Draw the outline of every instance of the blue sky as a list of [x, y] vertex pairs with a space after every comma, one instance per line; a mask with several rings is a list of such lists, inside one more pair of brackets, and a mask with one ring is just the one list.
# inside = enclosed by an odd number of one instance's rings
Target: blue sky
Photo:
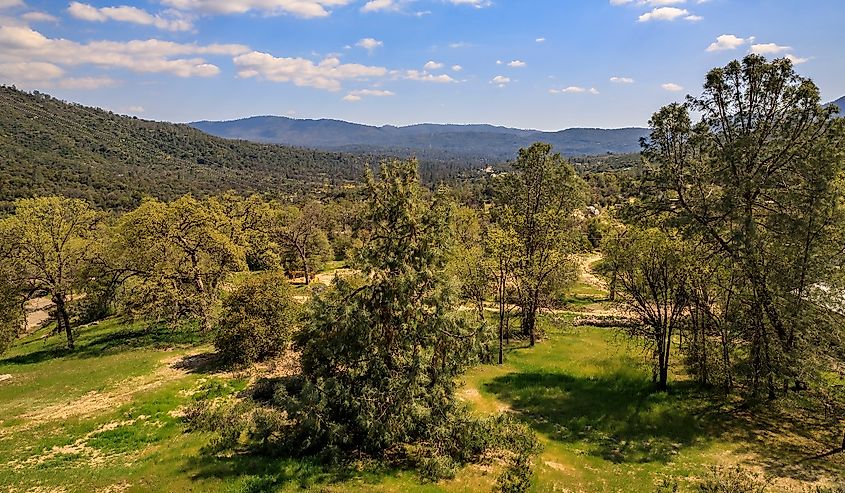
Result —
[[845, 29], [845, 3], [841, 0], [159, 0], [0, 0], [0, 82], [145, 118], [174, 121], [233, 118], [269, 114], [311, 118], [335, 118], [370, 124], [453, 123], [487, 123], [552, 130], [574, 127], [608, 127], [643, 126], [659, 106], [699, 92], [706, 71], [752, 52], [793, 58], [799, 72], [816, 80], [826, 101], [845, 95]]

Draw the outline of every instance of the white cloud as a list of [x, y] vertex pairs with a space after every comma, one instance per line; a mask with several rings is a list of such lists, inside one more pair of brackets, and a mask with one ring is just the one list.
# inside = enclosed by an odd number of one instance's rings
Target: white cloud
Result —
[[766, 55], [783, 53], [784, 52], [791, 50], [791, 47], [778, 45], [774, 43], [765, 43], [761, 44], [753, 44], [751, 47], [751, 52], [755, 54]]
[[702, 17], [691, 14], [688, 10], [674, 7], [659, 7], [641, 15], [638, 19], [639, 22], [659, 21], [673, 21], [682, 18], [689, 21], [698, 21], [702, 20]]
[[471, 6], [477, 8], [482, 8], [491, 6], [493, 3], [489, 0], [446, 0], [450, 3], [456, 5], [462, 5]]
[[535, 41], [537, 43], [543, 43], [547, 40], [546, 39], [545, 37], [538, 37], [540, 38], [536, 38]]
[[370, 0], [361, 8], [362, 12], [392, 11], [400, 9], [398, 3], [393, 0]]
[[588, 93], [594, 95], [598, 95], [599, 91], [595, 88], [587, 88], [579, 86], [570, 86], [562, 89], [558, 89], [554, 88], [549, 90], [549, 93], [554, 94], [579, 94]]
[[454, 42], [449, 44], [449, 48], [455, 49], [464, 48], [472, 46], [470, 43], [465, 42], [461, 41], [462, 42]]
[[500, 75], [496, 75], [490, 82], [491, 84], [495, 84], [499, 87], [504, 87], [511, 82], [511, 79], [508, 77]]
[[19, 7], [24, 6], [24, 4], [23, 0], [0, 0], [0, 9], [5, 9], [15, 7]]
[[801, 64], [805, 63], [811, 59], [809, 58], [804, 58], [796, 56], [792, 54], [788, 54], [784, 56], [789, 60], [795, 65]]
[[41, 81], [58, 78], [64, 75], [65, 71], [60, 67], [52, 63], [40, 62], [13, 62], [11, 63], [0, 63], [0, 76], [6, 79], [20, 82], [35, 81]]
[[633, 78], [628, 77], [624, 77], [614, 76], [609, 79], [610, 82], [618, 84], [632, 84], [635, 82]]
[[366, 49], [368, 52], [372, 53], [375, 49], [383, 46], [383, 42], [372, 38], [363, 38], [356, 43], [356, 46]]
[[512, 68], [522, 68], [527, 66], [527, 65], [524, 61], [518, 60], [514, 60], [510, 62], [507, 65]]
[[242, 78], [249, 78], [258, 77], [275, 82], [291, 82], [298, 86], [310, 87], [332, 91], [340, 90], [343, 81], [352, 80], [366, 80], [384, 76], [388, 72], [386, 68], [356, 64], [342, 64], [337, 57], [327, 57], [318, 63], [302, 58], [281, 58], [265, 53], [254, 51], [234, 57], [234, 62], [238, 70], [238, 76]]
[[130, 106], [127, 108], [127, 112], [131, 114], [137, 114], [144, 113], [146, 109], [142, 106]]
[[716, 41], [709, 45], [706, 51], [710, 52], [730, 50], [734, 50], [744, 45], [749, 42], [753, 41], [754, 37], [746, 39], [730, 34], [724, 34], [717, 37]]
[[683, 87], [675, 83], [665, 83], [661, 85], [662, 88], [667, 91], [674, 92], [678, 92], [683, 90]]
[[109, 77], [82, 77], [80, 78], [67, 78], [59, 81], [57, 86], [65, 89], [86, 90], [92, 90], [107, 87], [111, 87], [120, 83], [116, 80]]
[[457, 81], [447, 74], [434, 75], [426, 71], [410, 70], [403, 71], [405, 72], [397, 71], [392, 72], [393, 75], [402, 78], [409, 80], [422, 82], [445, 83], [455, 83]]
[[460, 65], [456, 65], [458, 64], [451, 66], [452, 71], [457, 72], [459, 72], [463, 70], [463, 67]]
[[387, 97], [396, 95], [393, 92], [385, 90], [364, 89], [362, 90], [356, 90], [352, 91], [346, 95], [343, 99], [344, 101], [353, 102], [361, 101], [365, 97]]
[[120, 68], [136, 72], [157, 73], [167, 73], [181, 77], [207, 77], [219, 74], [219, 68], [198, 55], [220, 55], [233, 56], [249, 51], [245, 45], [210, 45], [184, 44], [154, 39], [123, 42], [105, 41], [94, 41], [87, 43], [80, 43], [70, 40], [49, 38], [37, 31], [25, 26], [0, 26], [0, 63], [39, 62], [54, 64], [61, 67], [85, 65], [90, 65], [106, 68]]
[[346, 6], [354, 0], [161, 0], [163, 4], [179, 10], [204, 14], [242, 14], [252, 11], [256, 11], [267, 14], [288, 14], [304, 18], [316, 18], [330, 16], [332, 8]]
[[439, 62], [433, 61], [429, 61], [422, 67], [426, 70], [437, 70], [443, 68], [444, 64]]
[[35, 23], [36, 22], [47, 22], [56, 23], [60, 20], [58, 18], [45, 12], [33, 11], [22, 14], [21, 18], [26, 21]]
[[188, 31], [194, 28], [192, 23], [185, 19], [174, 18], [168, 19], [153, 15], [142, 9], [130, 6], [109, 7], [99, 8], [81, 2], [73, 1], [69, 6], [67, 10], [72, 17], [82, 20], [94, 22], [118, 21], [150, 26], [169, 31]]

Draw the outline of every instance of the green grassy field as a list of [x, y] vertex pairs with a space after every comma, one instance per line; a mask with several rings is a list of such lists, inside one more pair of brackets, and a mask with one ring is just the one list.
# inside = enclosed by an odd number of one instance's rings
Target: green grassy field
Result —
[[[178, 410], [200, 396], [231, 394], [246, 388], [253, 373], [231, 373], [214, 365], [210, 346], [193, 332], [125, 323], [115, 319], [80, 329], [77, 351], [67, 353], [59, 336], [42, 339], [43, 331], [25, 338], [0, 359], [0, 373], [12, 376], [0, 384], [0, 491], [270, 491], [308, 488], [337, 491], [490, 491], [497, 473], [488, 466], [469, 466], [452, 481], [423, 485], [413, 472], [374, 470], [332, 470], [308, 462], [247, 456], [216, 457], [203, 450], [211, 436], [185, 432]], [[771, 423], [750, 420], [728, 403], [712, 399], [676, 375], [672, 393], [654, 393], [639, 349], [612, 330], [570, 326], [571, 316], [543, 317], [544, 340], [531, 350], [517, 344], [508, 348], [505, 366], [483, 365], [467, 373], [460, 395], [479, 413], [514, 412], [536, 430], [545, 448], [537, 461], [534, 491], [607, 492], [653, 492], [661, 479], [677, 480], [682, 487], [691, 485], [713, 465], [741, 463], [774, 477], [770, 483], [778, 489], [800, 489], [803, 481], [845, 477], [843, 460], [835, 456], [801, 463], [801, 459], [822, 450], [824, 432], [792, 429], [786, 441], [775, 440]], [[813, 446], [807, 437], [819, 438]]]

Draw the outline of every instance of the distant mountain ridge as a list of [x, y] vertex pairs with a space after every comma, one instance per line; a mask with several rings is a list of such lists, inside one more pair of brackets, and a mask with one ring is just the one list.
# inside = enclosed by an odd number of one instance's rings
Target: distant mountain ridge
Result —
[[840, 110], [839, 116], [841, 117], [845, 117], [845, 95], [837, 100], [829, 104], [832, 104], [838, 106]]
[[402, 156], [415, 155], [423, 159], [473, 159], [488, 162], [496, 162], [514, 159], [519, 149], [538, 141], [549, 142], [557, 151], [569, 156], [631, 153], [640, 151], [640, 139], [648, 136], [649, 129], [642, 128], [603, 129], [591, 128], [575, 128], [554, 132], [518, 129], [482, 124], [461, 125], [449, 124], [420, 124], [400, 127], [388, 125], [378, 127], [328, 119], [313, 120], [271, 116], [258, 116], [230, 121], [202, 121], [190, 123], [193, 127], [218, 137], [306, 147], [329, 151], [389, 154]]

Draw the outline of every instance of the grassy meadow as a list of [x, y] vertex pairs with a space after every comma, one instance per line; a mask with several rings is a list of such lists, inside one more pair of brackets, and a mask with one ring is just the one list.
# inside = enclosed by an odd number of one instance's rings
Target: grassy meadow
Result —
[[[18, 492], [279, 491], [310, 489], [325, 491], [490, 491], [496, 476], [495, 465], [469, 466], [454, 479], [434, 484], [423, 484], [415, 473], [380, 469], [364, 464], [354, 469], [333, 469], [302, 461], [257, 457], [248, 455], [214, 456], [205, 449], [212, 436], [184, 430], [180, 410], [197, 398], [238, 393], [247, 387], [260, 370], [231, 371], [216, 364], [210, 343], [189, 329], [180, 331], [111, 319], [79, 329], [78, 349], [66, 352], [62, 336], [49, 336], [50, 326], [22, 339], [0, 359], [0, 374], [12, 376], [0, 384], [0, 491]], [[655, 492], [661, 484], [677, 484], [683, 492], [714, 467], [741, 464], [769, 478], [773, 489], [800, 492], [814, 481], [829, 484], [845, 476], [843, 457], [821, 457], [834, 436], [823, 429], [780, 429], [772, 419], [779, 410], [770, 409], [770, 417], [701, 392], [681, 375], [674, 375], [670, 393], [654, 393], [641, 348], [615, 330], [572, 326], [573, 311], [545, 315], [542, 320], [543, 340], [533, 349], [515, 341], [506, 352], [506, 364], [477, 366], [466, 375], [459, 395], [478, 413], [513, 412], [535, 430], [545, 448], [536, 461], [533, 492]], [[571, 294], [573, 310], [603, 308], [600, 289], [579, 283]], [[278, 370], [273, 364], [261, 367], [262, 372]]]

